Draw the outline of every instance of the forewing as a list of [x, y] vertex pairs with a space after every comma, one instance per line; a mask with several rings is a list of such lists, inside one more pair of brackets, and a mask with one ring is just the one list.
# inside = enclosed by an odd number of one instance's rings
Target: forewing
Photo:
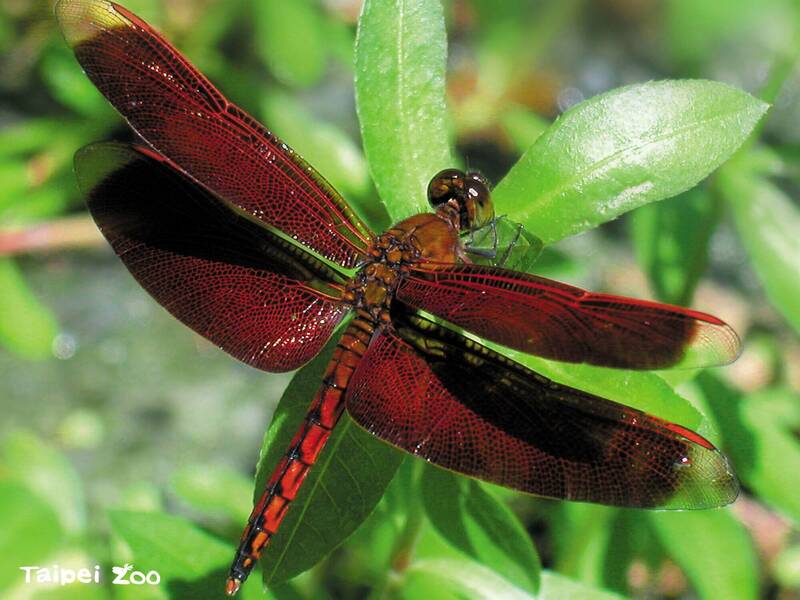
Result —
[[740, 350], [739, 338], [730, 326], [714, 316], [680, 307], [610, 295], [593, 293], [549, 279], [493, 267], [429, 263], [411, 269], [400, 284], [396, 297], [413, 307], [427, 311], [481, 337], [517, 350], [555, 360], [629, 369], [657, 369], [673, 367], [694, 367], [726, 364], [738, 357]]
[[172, 167], [151, 150], [118, 144], [97, 144], [82, 149], [74, 159], [79, 182], [94, 220], [131, 273], [154, 298], [176, 317], [227, 352], [250, 365], [270, 372], [296, 369], [319, 351], [349, 308], [337, 301], [342, 277], [319, 260], [216, 199]]
[[355, 266], [372, 236], [338, 193], [307, 163], [254, 119], [229, 101], [173, 47], [153, 29], [121, 6], [102, 0], [61, 0], [56, 7], [56, 13], [65, 36], [86, 74], [143, 139], [190, 176], [203, 184], [216, 195], [280, 230], [345, 268]]
[[591, 394], [560, 385], [476, 343], [415, 315], [397, 316], [394, 329], [386, 329], [374, 338], [351, 380], [346, 401], [348, 412], [361, 426], [387, 442], [445, 468], [522, 491], [548, 497], [630, 507], [701, 508], [720, 506], [734, 501], [739, 488], [724, 456], [702, 437], [685, 428]]

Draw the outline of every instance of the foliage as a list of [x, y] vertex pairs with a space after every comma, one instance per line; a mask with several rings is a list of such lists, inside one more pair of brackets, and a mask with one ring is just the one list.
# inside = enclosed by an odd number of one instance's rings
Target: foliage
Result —
[[[741, 0], [661, 3], [659, 10], [580, 2], [415, 2], [366, 0], [356, 25], [356, 12], [304, 0], [293, 2], [236, 0], [178, 8], [156, 0], [131, 0], [125, 5], [159, 27], [235, 100], [251, 110], [319, 168], [377, 230], [425, 208], [424, 188], [433, 172], [459, 162], [503, 174], [493, 191], [499, 214], [522, 226], [532, 250], [514, 263], [517, 268], [641, 294], [626, 258], [634, 255], [656, 298], [730, 314], [747, 347], [740, 364], [721, 372], [634, 373], [514, 356], [553, 379], [614, 399], [698, 430], [727, 451], [745, 489], [735, 507], [705, 512], [660, 513], [551, 502], [491, 487], [415, 461], [379, 442], [344, 417], [262, 561], [266, 593], [255, 575], [243, 588], [244, 597], [308, 598], [331, 595], [414, 598], [608, 598], [682, 594], [689, 586], [699, 598], [755, 599], [771, 588], [800, 587], [800, 497], [791, 474], [800, 472], [800, 302], [800, 206], [800, 130], [796, 126], [800, 96], [796, 63], [799, 11], [790, 0], [768, 0], [758, 12]], [[91, 464], [105, 453], [122, 463], [143, 444], [181, 429], [152, 406], [158, 424], [137, 442], [103, 443], [102, 431], [115, 426], [98, 415], [107, 397], [135, 406], [137, 379], [153, 373], [150, 362], [131, 359], [132, 380], [115, 383], [101, 351], [94, 367], [68, 380], [63, 393], [86, 410], [54, 412], [54, 417], [20, 429], [21, 416], [8, 419], [0, 446], [0, 594], [28, 593], [14, 569], [27, 564], [134, 565], [162, 573], [159, 589], [119, 590], [110, 586], [53, 588], [46, 596], [217, 598], [254, 488], [247, 470], [183, 459], [162, 478], [120, 482], [121, 475], [94, 476]], [[51, 277], [62, 255], [90, 262], [99, 241], [65, 217], [84, 217], [71, 176], [71, 154], [90, 140], [124, 136], [119, 120], [78, 69], [45, 11], [12, 2], [0, 7], [0, 124], [0, 345], [0, 372], [23, 388], [34, 360], [48, 359], [63, 380], [57, 359], [71, 357], [66, 326], [82, 311], [66, 298], [41, 295], [37, 270]], [[258, 465], [255, 496], [293, 434], [318, 384], [330, 348], [295, 374], [273, 411]], [[193, 373], [202, 384], [179, 393], [171, 414], [208, 421], [212, 380]], [[562, 50], [583, 24], [618, 52], [597, 59], [628, 74], [617, 79], [588, 59], [594, 39], [576, 39], [579, 59]], [[186, 348], [171, 354], [166, 335], [152, 347], [176, 373]], [[653, 29], [661, 31], [648, 56], [621, 58]], [[32, 231], [50, 232], [50, 254], [36, 257]], [[617, 261], [629, 266], [616, 281], [587, 275], [586, 269], [620, 272]], [[629, 23], [622, 41], [599, 16]], [[218, 398], [239, 400], [242, 388], [217, 390]], [[21, 411], [10, 388], [4, 411]], [[214, 440], [218, 455], [239, 442]], [[335, 99], [354, 92], [356, 109]], [[770, 64], [767, 79], [752, 78]]]

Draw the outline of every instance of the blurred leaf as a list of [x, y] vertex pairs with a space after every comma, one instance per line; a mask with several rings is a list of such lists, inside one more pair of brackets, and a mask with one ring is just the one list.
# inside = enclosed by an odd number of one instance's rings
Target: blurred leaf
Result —
[[250, 498], [252, 493], [252, 482], [235, 470], [219, 466], [195, 464], [182, 466], [177, 469], [172, 480], [173, 490], [179, 497], [196, 510], [223, 514], [238, 524], [246, 522], [251, 512]]
[[24, 581], [24, 573], [18, 567], [43, 564], [59, 546], [63, 536], [58, 517], [47, 504], [25, 486], [5, 479], [0, 479], [0, 589], [4, 589], [12, 583]]
[[800, 524], [800, 496], [797, 492], [796, 481], [786, 476], [787, 473], [800, 472], [792, 469], [800, 469], [800, 427], [800, 395], [788, 389], [778, 388], [768, 388], [747, 398], [742, 407], [744, 421], [753, 436], [751, 466], [742, 472], [742, 478], [757, 491], [761, 498], [793, 519], [796, 524]]
[[[108, 513], [114, 532], [122, 537], [132, 550], [135, 569], [143, 571], [156, 570], [161, 576], [163, 584], [172, 580], [199, 580], [212, 572], [227, 567], [233, 557], [233, 548], [199, 529], [186, 519], [164, 513], [148, 512], [136, 512], [116, 510]], [[221, 589], [224, 579], [219, 584]]]
[[[469, 598], [473, 600], [493, 600], [500, 598], [511, 600], [520, 600], [531, 599], [535, 597], [516, 587], [483, 565], [471, 561], [452, 559], [429, 559], [415, 562], [407, 569], [405, 585], [411, 587], [415, 593], [409, 595], [406, 590], [402, 596], [409, 598], [418, 597], [421, 590], [426, 589], [436, 594], [432, 597], [455, 598]], [[420, 587], [421, 582], [425, 584], [424, 588]]]
[[0, 158], [4, 158], [26, 154], [44, 149], [53, 142], [54, 135], [59, 135], [69, 125], [60, 120], [45, 118], [36, 118], [26, 120], [3, 128], [0, 132]]
[[664, 5], [665, 9], [663, 24], [666, 30], [664, 37], [669, 44], [669, 49], [674, 60], [696, 67], [715, 56], [715, 52], [723, 41], [737, 38], [742, 29], [752, 25], [752, 18], [758, 14], [759, 9], [756, 4], [747, 0], [716, 0], [709, 2], [698, 2], [682, 0], [667, 0]]
[[[280, 528], [261, 559], [264, 584], [270, 586], [284, 581], [310, 568], [353, 533], [371, 513], [383, 494], [403, 458], [403, 454], [360, 429], [345, 413], [330, 437], [318, 460], [308, 475]], [[254, 495], [257, 500], [301, 424], [315, 394], [321, 385], [323, 373], [337, 342], [334, 338], [318, 356], [299, 371], [288, 386], [276, 410], [262, 447]]]
[[91, 118], [97, 122], [113, 119], [114, 111], [100, 93], [84, 74], [71, 53], [65, 48], [45, 54], [42, 61], [42, 75], [53, 96], [65, 106], [82, 115]]
[[364, 4], [359, 22], [356, 47], [356, 99], [364, 146], [371, 173], [379, 193], [394, 222], [414, 214], [427, 211], [426, 190], [430, 179], [437, 171], [455, 164], [450, 152], [445, 98], [446, 36], [442, 7], [439, 0], [420, 0], [416, 2], [401, 0], [367, 0]]
[[61, 527], [66, 532], [76, 536], [84, 531], [86, 517], [83, 491], [78, 473], [64, 455], [46, 442], [28, 431], [18, 430], [7, 433], [0, 446], [2, 453], [2, 465], [15, 480], [24, 484], [50, 506], [56, 514]]
[[597, 226], [639, 206], [676, 195], [692, 187], [726, 160], [743, 143], [768, 106], [741, 90], [717, 82], [697, 80], [677, 80], [646, 83], [624, 87], [590, 99], [569, 110], [543, 133], [493, 191], [497, 211], [520, 221], [547, 244]]
[[515, 585], [535, 595], [538, 589], [540, 565], [538, 557], [529, 535], [517, 518], [503, 503], [481, 487], [478, 482], [435, 467], [429, 467], [424, 471], [421, 483], [425, 511], [438, 532], [454, 546], [481, 564], [491, 569]]
[[58, 328], [54, 316], [36, 298], [28, 287], [14, 262], [9, 259], [0, 259], [0, 342], [10, 350], [25, 358], [36, 359], [51, 357], [51, 347]]
[[623, 597], [611, 592], [593, 587], [577, 582], [552, 571], [544, 570], [542, 573], [542, 583], [540, 595], [537, 597], [541, 600], [621, 600]]
[[746, 168], [737, 163], [729, 168], [723, 169], [718, 179], [721, 192], [732, 207], [738, 232], [769, 298], [795, 330], [800, 332], [800, 238], [800, 210], [778, 187], [763, 179], [749, 175]]
[[645, 270], [658, 299], [672, 304], [687, 305], [691, 302], [695, 288], [707, 265], [709, 240], [721, 216], [721, 204], [703, 188], [697, 187], [666, 202], [653, 203], [642, 207], [633, 212], [631, 221], [632, 235], [639, 263]]
[[506, 135], [512, 140], [517, 150], [521, 153], [525, 152], [538, 138], [541, 134], [545, 132], [550, 124], [550, 122], [542, 117], [524, 107], [518, 106], [512, 106], [500, 115], [500, 122]]
[[265, 95], [262, 105], [265, 121], [274, 132], [309, 162], [344, 195], [348, 197], [348, 202], [358, 210], [359, 214], [383, 225], [388, 225], [388, 217], [380, 204], [375, 202], [357, 202], [352, 196], [365, 197], [371, 189], [367, 164], [360, 148], [346, 135], [339, 129], [329, 124], [318, 121], [300, 107], [296, 101], [288, 96], [277, 94]]
[[262, 0], [253, 4], [258, 49], [264, 62], [277, 77], [288, 84], [298, 86], [309, 86], [317, 82], [325, 71], [327, 54], [323, 26], [318, 4], [305, 0], [294, 0], [290, 2], [279, 0]]
[[611, 525], [619, 511], [613, 507], [601, 506], [582, 503], [563, 503], [559, 508], [559, 517], [554, 525], [554, 538], [556, 542], [557, 556], [555, 570], [562, 574], [586, 584], [597, 586], [602, 585], [607, 557], [614, 554], [616, 550], [608, 547], [612, 531]]
[[800, 545], [796, 544], [784, 549], [775, 560], [772, 569], [779, 586], [790, 588], [800, 588]]
[[648, 516], [668, 554], [679, 564], [690, 580], [701, 599], [714, 600], [721, 598], [728, 600], [748, 600], [759, 598], [759, 574], [757, 568], [757, 559], [750, 539], [746, 530], [729, 509], [674, 512], [647, 512]]

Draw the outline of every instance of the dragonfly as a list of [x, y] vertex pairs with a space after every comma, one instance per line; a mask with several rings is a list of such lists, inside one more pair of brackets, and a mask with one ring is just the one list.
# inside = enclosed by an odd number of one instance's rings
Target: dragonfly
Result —
[[137, 133], [136, 144], [96, 143], [77, 152], [74, 164], [91, 216], [127, 269], [162, 306], [186, 325], [244, 363], [269, 372], [293, 371], [316, 356], [335, 333], [340, 338], [302, 423], [262, 492], [243, 531], [224, 590], [234, 596], [272, 539], [345, 409], [358, 425], [389, 444], [446, 469], [537, 496], [625, 507], [695, 509], [723, 506], [735, 500], [740, 487], [727, 459], [711, 442], [690, 429], [602, 397], [553, 381], [481, 342], [558, 361], [627, 369], [658, 369], [720, 365], [736, 360], [741, 341], [730, 325], [711, 315], [681, 307], [587, 291], [545, 278], [471, 260], [463, 235], [491, 224], [495, 219], [488, 182], [479, 173], [448, 169], [434, 175], [426, 191], [432, 212], [410, 216], [379, 235], [371, 230], [334, 188], [312, 167], [258, 121], [224, 97], [184, 56], [153, 28], [120, 5], [103, 0], [60, 0], [55, 12], [66, 39], [87, 76]]

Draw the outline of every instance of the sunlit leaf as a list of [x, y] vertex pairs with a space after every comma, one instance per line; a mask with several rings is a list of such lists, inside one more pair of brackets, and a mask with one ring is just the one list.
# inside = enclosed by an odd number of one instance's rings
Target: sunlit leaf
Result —
[[481, 564], [493, 570], [517, 586], [533, 594], [538, 590], [540, 565], [529, 535], [517, 518], [507, 507], [490, 493], [483, 489], [477, 481], [458, 476], [442, 469], [430, 467], [425, 470], [421, 483], [424, 504], [426, 512], [437, 531], [454, 546]]
[[537, 598], [544, 600], [622, 600], [623, 597], [611, 592], [580, 583], [549, 570], [542, 571], [542, 586], [540, 594]]
[[445, 99], [446, 35], [442, 6], [439, 0], [423, 0], [412, 2], [405, 0], [366, 0], [359, 22], [356, 49], [356, 99], [364, 147], [373, 179], [393, 221], [427, 210], [426, 191], [428, 182], [435, 173], [454, 164], [450, 149]]
[[[407, 586], [414, 586], [415, 595], [420, 592], [418, 578], [427, 584], [425, 589], [434, 590], [438, 589], [444, 598], [470, 598], [474, 600], [493, 600], [497, 598], [512, 600], [523, 600], [535, 598], [534, 596], [513, 585], [483, 565], [471, 561], [451, 559], [429, 559], [415, 562], [408, 569], [405, 575]], [[405, 593], [403, 597], [411, 597]]]
[[757, 562], [752, 543], [744, 527], [729, 509], [675, 512], [648, 512], [648, 517], [668, 553], [684, 571], [702, 600], [715, 600], [722, 597], [728, 600], [753, 600], [759, 597]]
[[[370, 514], [380, 499], [404, 456], [359, 428], [345, 413], [332, 434], [318, 460], [308, 475], [280, 528], [261, 558], [264, 583], [269, 586], [282, 582], [308, 569], [345, 540]], [[300, 426], [314, 395], [322, 384], [323, 372], [336, 344], [334, 340], [317, 357], [297, 373], [286, 390], [277, 408], [262, 448], [256, 483], [256, 496], [260, 496], [265, 484]]]
[[493, 191], [497, 211], [523, 223], [527, 229], [547, 243], [590, 229], [644, 204], [673, 196], [692, 187], [720, 165], [741, 145], [767, 108], [766, 104], [740, 90], [717, 82], [698, 80], [675, 80], [632, 85], [592, 98], [570, 109], [543, 133]]

